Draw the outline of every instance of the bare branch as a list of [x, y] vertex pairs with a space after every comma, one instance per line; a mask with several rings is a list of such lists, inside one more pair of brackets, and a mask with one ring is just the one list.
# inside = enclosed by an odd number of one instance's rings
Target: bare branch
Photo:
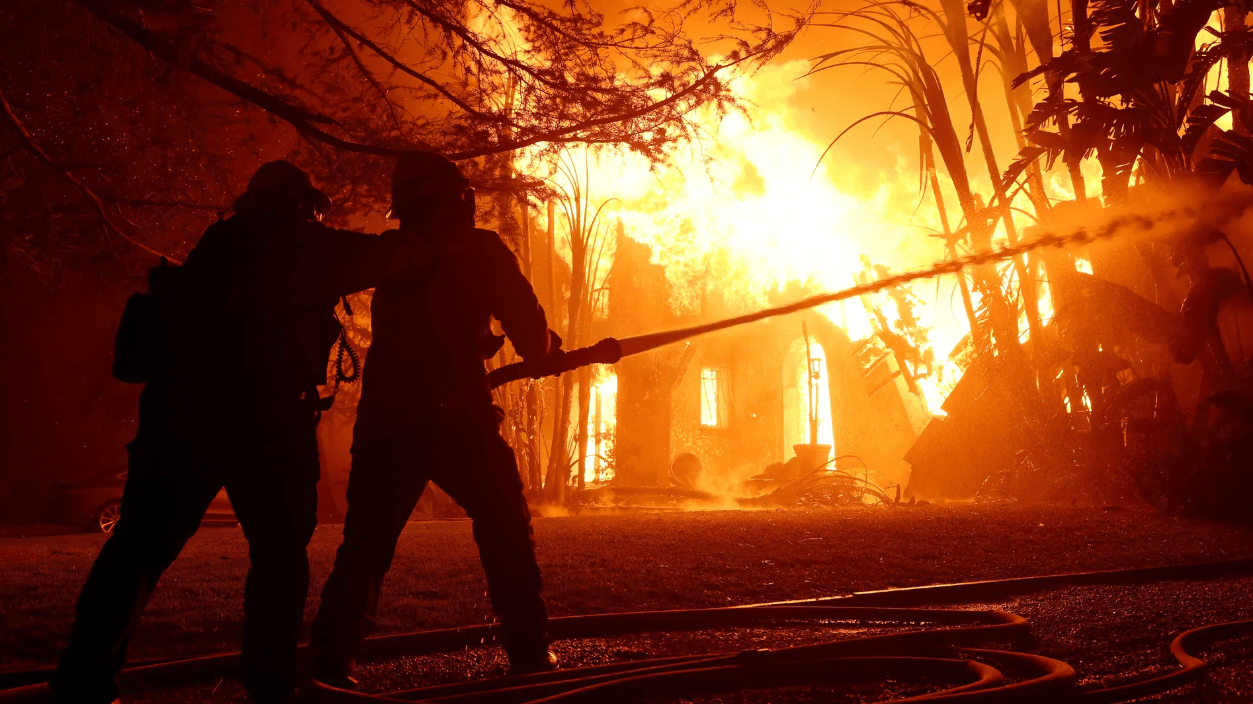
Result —
[[334, 136], [315, 126], [314, 123], [335, 124], [332, 119], [287, 102], [262, 90], [228, 75], [203, 61], [196, 55], [198, 47], [185, 48], [171, 39], [151, 31], [112, 9], [104, 0], [74, 0], [94, 14], [125, 34], [158, 57], [175, 64], [202, 78], [288, 122], [303, 135], [344, 150], [379, 155], [396, 155], [405, 150], [357, 143]]
[[[394, 127], [399, 135], [404, 135], [395, 107], [387, 93], [364, 64], [357, 53], [352, 47], [345, 34], [339, 27], [332, 25], [332, 29], [340, 40], [346, 51], [365, 79], [377, 92], [388, 110]], [[310, 0], [311, 4], [317, 5]]]
[[[74, 0], [151, 53], [290, 124], [310, 145], [376, 156], [392, 156], [414, 149], [435, 149], [459, 161], [546, 144], [618, 144], [657, 160], [672, 146], [694, 137], [701, 129], [692, 116], [695, 109], [711, 104], [717, 112], [743, 107], [721, 76], [729, 68], [765, 61], [786, 45], [808, 18], [799, 19], [794, 31], [780, 32], [768, 27], [751, 28], [753, 43], [727, 36], [738, 44], [726, 62], [710, 66], [683, 32], [683, 22], [700, 3], [681, 2], [663, 13], [661, 22], [648, 10], [644, 21], [631, 21], [612, 31], [601, 30], [601, 14], [569, 4], [561, 13], [526, 0], [479, 0], [479, 4], [501, 28], [516, 18], [529, 45], [524, 50], [511, 47], [509, 36], [473, 31], [462, 18], [416, 0], [387, 0], [377, 4], [398, 15], [386, 18], [390, 28], [403, 17], [430, 29], [428, 57], [448, 62], [455, 78], [442, 82], [401, 60], [400, 44], [371, 36], [339, 19], [321, 0], [305, 0], [310, 11], [286, 25], [305, 34], [309, 49], [300, 56], [322, 62], [323, 71], [314, 82], [301, 81], [283, 67], [271, 67], [200, 27], [154, 30], [131, 18], [117, 0]], [[397, 91], [417, 91], [419, 100], [446, 100], [453, 108], [404, 114], [389, 96]], [[395, 131], [382, 125], [374, 109], [352, 115], [362, 91], [376, 91], [386, 103]], [[417, 85], [374, 75], [359, 48], [366, 47]], [[483, 106], [496, 96], [506, 96], [507, 109]], [[262, 74], [250, 83], [235, 76], [252, 74], [252, 63]], [[341, 73], [335, 69], [350, 60], [356, 69]]]
[[592, 128], [639, 118], [671, 106], [713, 81], [719, 72], [739, 62], [716, 65], [699, 79], [684, 89], [639, 109], [625, 113], [587, 120], [569, 127], [498, 145], [490, 151], [486, 149], [464, 151], [449, 157], [455, 160], [462, 160], [504, 151], [511, 151], [543, 142], [560, 142], [564, 141], [585, 142], [596, 141], [589, 139], [580, 139], [564, 140], [563, 137]]
[[541, 71], [514, 58], [504, 56], [492, 50], [465, 28], [429, 10], [413, 0], [404, 0], [406, 4], [416, 12], [462, 40], [472, 47], [479, 53], [532, 78], [554, 89], [564, 89], [570, 87], [543, 75]]
[[[430, 87], [461, 109], [485, 120], [507, 122], [503, 117], [481, 112], [463, 101], [438, 82], [404, 64], [378, 45], [337, 18], [316, 0], [305, 0], [337, 33], [347, 34], [369, 48], [376, 54], [399, 70]], [[360, 61], [356, 54], [351, 54], [361, 67]], [[361, 70], [365, 72], [363, 65]]]

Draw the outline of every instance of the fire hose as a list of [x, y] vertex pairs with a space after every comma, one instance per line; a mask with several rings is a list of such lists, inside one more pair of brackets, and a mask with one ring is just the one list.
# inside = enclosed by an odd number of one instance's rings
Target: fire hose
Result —
[[1080, 228], [1064, 234], [1048, 232], [1017, 243], [940, 262], [929, 267], [884, 277], [837, 291], [810, 296], [789, 304], [705, 324], [618, 339], [606, 338], [590, 346], [566, 352], [560, 351], [542, 360], [512, 363], [490, 371], [488, 377], [492, 389], [516, 380], [554, 376], [591, 364], [616, 364], [621, 358], [639, 354], [701, 335], [872, 293], [916, 281], [957, 273], [967, 268], [991, 264], [1041, 249], [1082, 245], [1111, 238], [1120, 233], [1149, 231], [1162, 221], [1196, 215], [1192, 210], [1182, 209], [1154, 219], [1137, 215], [1116, 217], [1095, 228]]
[[[1226, 622], [1190, 630], [1174, 638], [1169, 649], [1180, 667], [1168, 673], [1113, 687], [1084, 690], [1076, 688], [1077, 672], [1063, 661], [1034, 654], [974, 646], [1019, 642], [1031, 635], [1026, 618], [1000, 610], [955, 610], [920, 607], [962, 603], [984, 603], [1063, 587], [1144, 584], [1168, 580], [1196, 580], [1253, 575], [1253, 559], [995, 580], [862, 592], [846, 596], [735, 607], [572, 616], [549, 619], [554, 639], [601, 637], [648, 632], [666, 632], [803, 623], [846, 623], [932, 627], [766, 650], [664, 657], [375, 694], [347, 691], [313, 681], [307, 689], [317, 701], [329, 704], [410, 701], [437, 701], [461, 704], [521, 704], [619, 701], [659, 696], [707, 695], [750, 688], [857, 683], [920, 678], [948, 683], [949, 688], [895, 702], [1008, 702], [1041, 701], [1122, 702], [1172, 690], [1201, 677], [1209, 667], [1196, 653], [1219, 641], [1253, 633], [1253, 621]], [[374, 658], [449, 652], [482, 645], [499, 635], [497, 624], [368, 638], [365, 653]], [[126, 684], [221, 671], [237, 665], [239, 653], [223, 653], [195, 658], [150, 663], [122, 670], [122, 681]], [[49, 701], [50, 693], [43, 683], [0, 690], [0, 704]], [[43, 679], [49, 670], [0, 674], [4, 684]]]

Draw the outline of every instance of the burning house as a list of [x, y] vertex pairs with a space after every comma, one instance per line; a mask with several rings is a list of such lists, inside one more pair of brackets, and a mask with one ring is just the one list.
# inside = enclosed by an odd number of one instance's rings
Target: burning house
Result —
[[[686, 483], [696, 463], [701, 469], [693, 487], [733, 493], [738, 483], [796, 456], [809, 469], [836, 457], [838, 467], [852, 469], [880, 486], [908, 483], [908, 468], [902, 458], [928, 419], [923, 401], [908, 389], [895, 356], [889, 353], [874, 361], [866, 371], [855, 357], [857, 343], [819, 311], [811, 311], [726, 330], [622, 361], [616, 366], [617, 416], [614, 460], [619, 484], [660, 487]], [[614, 270], [608, 280], [609, 298], [605, 334], [624, 337], [670, 327], [698, 324], [733, 314], [716, 290], [702, 297], [700, 311], [682, 317], [671, 312], [665, 267], [650, 261], [651, 249], [619, 232]]]

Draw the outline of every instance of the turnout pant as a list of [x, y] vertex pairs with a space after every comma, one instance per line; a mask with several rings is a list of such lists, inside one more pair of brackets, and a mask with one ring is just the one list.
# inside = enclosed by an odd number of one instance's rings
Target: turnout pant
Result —
[[487, 578], [491, 601], [502, 626], [502, 643], [512, 663], [531, 662], [547, 653], [546, 608], [541, 596], [541, 574], [537, 565], [530, 516], [513, 452], [491, 422], [441, 419], [420, 428], [382, 432], [357, 426], [343, 540], [324, 590], [312, 633], [320, 667], [346, 672], [354, 661], [364, 637], [373, 625], [382, 581], [393, 560], [397, 541], [428, 482], [433, 481], [463, 507], [473, 522], [473, 533]]
[[196, 530], [213, 497], [224, 486], [249, 545], [250, 566], [245, 587], [245, 634], [241, 666], [245, 684], [256, 701], [286, 701], [295, 685], [295, 652], [310, 578], [306, 548], [316, 524], [316, 487], [319, 473], [314, 412], [304, 401], [259, 398], [250, 415], [246, 402], [231, 409], [217, 408], [205, 414], [192, 403], [173, 402], [167, 392], [150, 384], [141, 397], [140, 429], [129, 447], [129, 468], [121, 506], [121, 518], [94, 563], [79, 598], [72, 638], [50, 683], [58, 702], [111, 702], [119, 694], [118, 675], [125, 662], [128, 642], [163, 571], [170, 565]]

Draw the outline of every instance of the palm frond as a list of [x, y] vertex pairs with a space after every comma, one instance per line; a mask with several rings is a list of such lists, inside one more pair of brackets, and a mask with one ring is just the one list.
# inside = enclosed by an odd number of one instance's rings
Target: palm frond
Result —
[[1198, 175], [1209, 181], [1215, 186], [1222, 185], [1234, 170], [1245, 184], [1253, 185], [1253, 139], [1235, 132], [1223, 130], [1214, 140], [1209, 153], [1198, 163], [1196, 171]]
[[1185, 131], [1181, 139], [1181, 146], [1185, 154], [1190, 157], [1194, 151], [1198, 142], [1205, 133], [1217, 120], [1230, 112], [1232, 108], [1213, 103], [1205, 103], [1194, 108], [1187, 116]]
[[1233, 48], [1233, 43], [1220, 42], [1203, 48], [1195, 54], [1192, 62], [1181, 81], [1180, 92], [1177, 102], [1180, 108], [1176, 121], [1176, 126], [1181, 125], [1184, 121], [1187, 109], [1191, 105], [1196, 94], [1204, 84], [1207, 76], [1211, 69], [1230, 54]]

